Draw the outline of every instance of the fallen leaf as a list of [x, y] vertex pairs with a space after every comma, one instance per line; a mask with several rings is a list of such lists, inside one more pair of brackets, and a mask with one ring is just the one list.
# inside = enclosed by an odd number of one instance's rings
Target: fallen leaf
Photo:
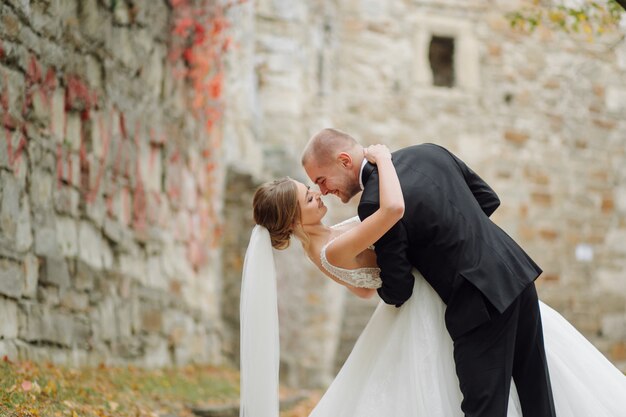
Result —
[[57, 390], [57, 386], [54, 381], [50, 380], [49, 380], [43, 389], [43, 393], [48, 396], [52, 396], [56, 394]]
[[32, 384], [32, 389], [33, 393], [38, 394], [40, 394], [42, 390], [41, 388], [36, 381]]
[[113, 411], [116, 411], [118, 409], [119, 405], [118, 403], [110, 401], [108, 404], [109, 408]]
[[21, 386], [22, 390], [26, 392], [30, 391], [33, 387], [33, 385], [31, 381], [26, 380], [22, 382]]

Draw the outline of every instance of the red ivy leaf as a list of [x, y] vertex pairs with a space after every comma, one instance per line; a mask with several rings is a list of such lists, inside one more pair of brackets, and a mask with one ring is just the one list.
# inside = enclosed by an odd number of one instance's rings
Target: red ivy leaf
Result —
[[209, 85], [209, 93], [212, 99], [218, 99], [220, 98], [222, 94], [223, 80], [223, 75], [220, 71], [220, 73], [218, 73], [210, 80]]
[[179, 18], [176, 22], [176, 24], [174, 30], [175, 34], [179, 36], [185, 36], [188, 29], [192, 27], [195, 23], [193, 19], [188, 17], [182, 17], [184, 18]]
[[190, 48], [186, 48], [183, 52], [183, 58], [189, 63], [193, 63], [194, 59], [194, 54], [192, 49]]
[[230, 48], [232, 43], [232, 39], [229, 37], [228, 37], [223, 41], [221, 49], [223, 53], [226, 53]]
[[29, 62], [27, 70], [27, 79], [33, 83], [36, 83], [40, 81], [42, 76], [41, 73], [41, 69], [39, 65], [39, 64], [34, 56], [32, 56]]
[[47, 72], [44, 80], [42, 86], [46, 91], [51, 91], [55, 89], [57, 85], [57, 81], [55, 72], [53, 68], [49, 68]]

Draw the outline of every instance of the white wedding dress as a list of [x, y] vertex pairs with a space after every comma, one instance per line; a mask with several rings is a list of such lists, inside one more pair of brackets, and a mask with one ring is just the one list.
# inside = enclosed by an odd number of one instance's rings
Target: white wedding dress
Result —
[[[380, 302], [341, 370], [309, 417], [463, 417], [460, 405], [462, 400], [454, 365], [452, 342], [444, 323], [444, 303], [416, 270], [413, 296], [399, 308]], [[557, 417], [626, 417], [626, 376], [610, 363], [605, 357], [559, 314], [544, 303], [540, 303], [546, 350]], [[322, 251], [322, 263], [329, 272], [345, 282], [363, 287], [376, 288], [380, 286], [379, 270], [375, 268], [348, 270], [335, 267], [327, 262], [325, 252], [327, 244]], [[512, 384], [509, 404], [508, 417], [523, 417], [514, 384]]]

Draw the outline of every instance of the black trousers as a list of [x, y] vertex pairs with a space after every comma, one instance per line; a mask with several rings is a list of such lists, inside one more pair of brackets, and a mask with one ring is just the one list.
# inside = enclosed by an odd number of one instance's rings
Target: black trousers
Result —
[[511, 377], [515, 381], [524, 417], [556, 417], [544, 346], [541, 320], [536, 289], [534, 283], [523, 291], [513, 304], [501, 314], [485, 299], [491, 320], [454, 339], [454, 357], [461, 390], [464, 398], [461, 407], [466, 417], [506, 417], [511, 383]]

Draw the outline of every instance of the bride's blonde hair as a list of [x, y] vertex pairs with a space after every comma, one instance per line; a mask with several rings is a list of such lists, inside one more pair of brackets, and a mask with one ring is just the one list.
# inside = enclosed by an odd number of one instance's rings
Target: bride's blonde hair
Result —
[[262, 185], [256, 191], [253, 198], [253, 216], [256, 223], [266, 228], [270, 234], [272, 246], [277, 249], [285, 249], [289, 246], [291, 234], [295, 234], [302, 243], [306, 251], [309, 240], [301, 225], [301, 215], [300, 206], [298, 202], [297, 187], [294, 181], [290, 177], [285, 177]]

